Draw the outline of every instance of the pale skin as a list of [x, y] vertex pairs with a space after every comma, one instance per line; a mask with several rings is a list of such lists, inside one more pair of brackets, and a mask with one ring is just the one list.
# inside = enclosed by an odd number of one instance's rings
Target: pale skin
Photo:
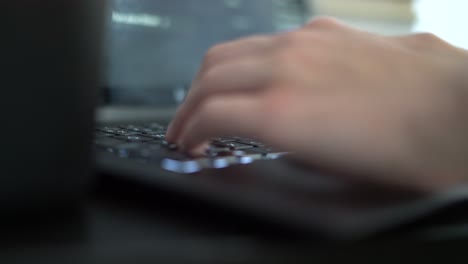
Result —
[[238, 135], [259, 139], [277, 148], [294, 152], [289, 158], [305, 163], [313, 170], [318, 170], [343, 177], [430, 192], [442, 190], [465, 183], [468, 179], [468, 52], [447, 43], [430, 34], [420, 34], [396, 37], [382, 36], [357, 30], [331, 18], [319, 18], [295, 31], [279, 34], [250, 37], [218, 45], [209, 50], [184, 104], [179, 109], [167, 133], [167, 140], [178, 143], [185, 151], [198, 152], [211, 137]]

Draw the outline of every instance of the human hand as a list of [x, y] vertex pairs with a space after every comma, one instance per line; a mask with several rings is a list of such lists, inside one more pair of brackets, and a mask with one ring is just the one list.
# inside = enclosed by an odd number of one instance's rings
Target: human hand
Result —
[[213, 137], [236, 135], [255, 138], [278, 148], [294, 152], [291, 158], [305, 162], [314, 168], [361, 180], [396, 185], [430, 191], [439, 190], [458, 184], [468, 178], [468, 82], [467, 77], [468, 53], [428, 34], [393, 37], [381, 36], [353, 29], [333, 19], [323, 18], [315, 20], [297, 31], [267, 36], [256, 36], [218, 45], [209, 51], [185, 101], [178, 111], [168, 131], [167, 140], [178, 143], [186, 151], [194, 150]]

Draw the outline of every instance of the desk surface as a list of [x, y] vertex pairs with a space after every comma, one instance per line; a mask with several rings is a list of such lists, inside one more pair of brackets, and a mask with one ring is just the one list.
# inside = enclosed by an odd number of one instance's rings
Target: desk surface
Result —
[[365, 255], [367, 259], [382, 259], [382, 254], [388, 254], [389, 260], [397, 252], [412, 252], [414, 243], [435, 243], [453, 241], [462, 246], [468, 239], [468, 225], [463, 223], [446, 225], [442, 224], [421, 227], [389, 237], [349, 244], [336, 244], [319, 241], [304, 240], [281, 232], [273, 227], [267, 227], [253, 221], [228, 214], [212, 214], [211, 209], [171, 197], [156, 194], [150, 205], [132, 198], [132, 193], [121, 193], [113, 191], [93, 194], [78, 214], [73, 214], [65, 220], [56, 221], [47, 219], [45, 224], [12, 232], [13, 236], [4, 235], [0, 253], [0, 263], [28, 263], [41, 261], [55, 263], [113, 263], [117, 261], [125, 261], [129, 263], [139, 263], [143, 260], [153, 263], [157, 261], [176, 263], [244, 263], [249, 262], [291, 263], [291, 259], [322, 260], [329, 262], [343, 263], [350, 256]]

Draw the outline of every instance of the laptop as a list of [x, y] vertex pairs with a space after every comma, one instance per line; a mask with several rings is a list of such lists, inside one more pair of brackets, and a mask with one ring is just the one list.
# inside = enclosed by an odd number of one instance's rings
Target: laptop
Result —
[[[167, 143], [161, 135], [177, 104], [181, 101], [204, 50], [214, 42], [267, 31], [286, 30], [294, 23], [298, 10], [304, 10], [301, 1], [263, 1], [178, 1], [114, 0], [106, 9], [103, 1], [88, 0], [74, 1], [25, 1], [2, 1], [0, 7], [5, 23], [0, 27], [6, 36], [1, 45], [4, 93], [1, 98], [2, 142], [0, 189], [0, 206], [3, 215], [16, 216], [22, 212], [59, 211], [82, 202], [94, 179], [90, 172], [92, 158], [100, 173], [131, 188], [138, 185], [185, 195], [204, 202], [218, 205], [243, 217], [255, 217], [314, 238], [359, 239], [369, 237], [418, 220], [466, 198], [467, 191], [463, 188], [440, 194], [424, 195], [395, 190], [380, 186], [363, 186], [340, 180], [332, 175], [320, 175], [301, 165], [290, 162], [287, 154], [253, 140], [244, 138], [219, 139], [213, 147], [225, 149], [200, 159], [192, 159], [177, 151], [177, 147]], [[99, 83], [103, 86], [97, 124], [93, 124]], [[101, 44], [104, 48], [104, 78], [98, 79]], [[231, 32], [217, 27], [215, 21], [229, 21]], [[197, 45], [196, 38], [189, 38], [193, 32], [203, 32], [210, 28]], [[184, 41], [199, 50], [193, 53], [185, 51]], [[141, 71], [157, 64], [161, 65], [145, 75]], [[104, 27], [102, 18], [108, 18]]]
[[217, 43], [249, 35], [270, 33], [293, 29], [305, 22], [311, 11], [310, 1], [240, 0], [171, 1], [157, 0], [113, 0], [107, 27], [106, 61], [105, 96], [104, 104], [98, 111], [99, 124], [95, 132], [95, 143], [98, 170], [122, 182], [154, 187], [154, 191], [164, 189], [237, 211], [240, 218], [249, 215], [293, 229], [307, 235], [341, 239], [361, 238], [381, 233], [424, 216], [436, 209], [433, 199], [447, 201], [453, 198], [452, 194], [443, 198], [423, 195], [379, 186], [364, 186], [342, 180], [331, 175], [320, 175], [298, 164], [293, 164], [287, 159], [290, 154], [270, 147], [254, 139], [237, 137], [212, 139], [210, 150], [203, 157], [193, 158], [177, 150], [177, 146], [164, 140], [165, 129], [177, 106], [183, 99], [207, 49]]

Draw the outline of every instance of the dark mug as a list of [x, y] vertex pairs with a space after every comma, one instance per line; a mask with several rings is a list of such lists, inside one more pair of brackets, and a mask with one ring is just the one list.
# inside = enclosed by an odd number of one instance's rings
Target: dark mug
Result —
[[95, 105], [97, 100], [101, 54], [100, 50], [105, 13], [105, 0], [15, 0], [0, 2], [0, 66], [0, 106], [0, 198], [0, 209], [3, 213], [70, 205], [78, 202], [91, 184], [91, 146]]

